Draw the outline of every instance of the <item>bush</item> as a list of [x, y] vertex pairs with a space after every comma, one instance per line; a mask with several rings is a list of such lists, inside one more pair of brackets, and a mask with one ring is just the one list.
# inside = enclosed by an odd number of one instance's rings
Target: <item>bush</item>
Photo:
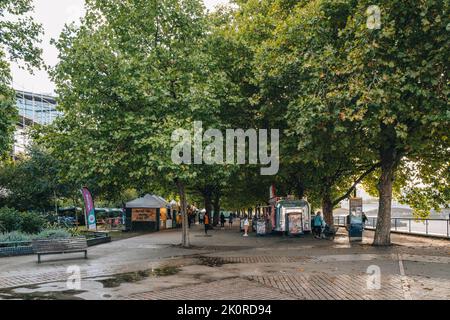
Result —
[[0, 233], [0, 242], [13, 242], [30, 241], [33, 239], [53, 239], [68, 238], [72, 236], [69, 230], [63, 229], [46, 229], [36, 234], [30, 234], [18, 231], [14, 231], [5, 233]]
[[20, 212], [14, 209], [6, 207], [2, 207], [4, 208], [0, 208], [0, 232], [5, 232], [20, 231], [26, 233], [37, 233], [41, 231], [44, 227], [46, 223], [46, 219], [40, 213], [36, 212]]
[[20, 212], [14, 209], [6, 207], [2, 207], [4, 208], [0, 208], [0, 225], [2, 229], [0, 231], [5, 232], [9, 232], [16, 231], [20, 230], [22, 222], [22, 218]]
[[35, 238], [46, 238], [50, 239], [67, 238], [71, 237], [71, 233], [65, 229], [46, 229], [44, 230], [35, 236]]
[[36, 212], [21, 212], [20, 214], [21, 218], [21, 222], [20, 229], [23, 232], [32, 234], [37, 233], [39, 233], [43, 228], [46, 223], [45, 219], [40, 213]]
[[0, 242], [13, 242], [30, 241], [32, 237], [31, 235], [23, 233], [24, 232], [14, 231], [13, 232], [5, 233], [0, 234]]

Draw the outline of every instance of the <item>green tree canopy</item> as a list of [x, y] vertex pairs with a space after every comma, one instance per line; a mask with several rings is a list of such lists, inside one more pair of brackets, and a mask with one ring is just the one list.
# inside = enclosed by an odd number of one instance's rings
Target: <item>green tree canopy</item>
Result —
[[[226, 77], [216, 66], [207, 41], [208, 24], [203, 6], [199, 0], [178, 1], [174, 0], [154, 1], [135, 0], [123, 2], [89, 0], [86, 6], [87, 12], [80, 27], [67, 26], [57, 43], [61, 61], [53, 72], [63, 117], [47, 130], [41, 141], [48, 145], [61, 161], [69, 161], [68, 175], [80, 181], [94, 180], [101, 186], [111, 190], [117, 190], [138, 184], [148, 185], [148, 180], [159, 181], [163, 186], [168, 182], [175, 184], [185, 207], [185, 186], [191, 183], [199, 174], [199, 168], [193, 165], [174, 163], [170, 157], [175, 143], [171, 138], [174, 130], [183, 128], [192, 133], [193, 121], [203, 121], [205, 126], [220, 125], [219, 114], [220, 99], [226, 84]], [[188, 246], [188, 238], [184, 229], [183, 244]]]
[[11, 87], [10, 62], [12, 61], [25, 63], [25, 67], [31, 72], [33, 67], [40, 67], [42, 63], [40, 57], [41, 53], [41, 49], [36, 46], [42, 33], [42, 28], [28, 14], [33, 9], [31, 0], [2, 0], [0, 3], [0, 157], [3, 157], [10, 149], [13, 139], [14, 126], [16, 122], [17, 115], [17, 111], [15, 107], [15, 94]]

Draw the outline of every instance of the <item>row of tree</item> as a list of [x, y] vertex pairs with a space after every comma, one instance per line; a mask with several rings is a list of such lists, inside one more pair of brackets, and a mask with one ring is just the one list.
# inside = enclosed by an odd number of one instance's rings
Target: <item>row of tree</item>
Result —
[[[372, 4], [368, 1], [342, 0], [238, 0], [211, 13], [206, 12], [200, 0], [86, 0], [86, 14], [79, 25], [67, 25], [56, 44], [61, 62], [50, 72], [57, 86], [59, 107], [65, 114], [51, 126], [37, 130], [35, 139], [58, 163], [59, 179], [73, 185], [93, 185], [102, 197], [114, 198], [130, 187], [178, 195], [185, 213], [187, 200], [203, 204], [207, 211], [220, 212], [220, 206], [237, 210], [265, 203], [270, 183], [275, 183], [280, 193], [307, 197], [317, 207], [322, 207], [327, 223], [333, 224], [332, 209], [361, 183], [380, 198], [375, 245], [390, 245], [390, 211], [393, 194], [400, 197], [423, 214], [447, 204], [450, 197], [448, 78], [448, 1], [425, 1], [413, 4], [398, 0], [384, 1], [381, 7], [380, 28], [369, 28], [367, 8]], [[251, 128], [280, 129], [280, 170], [276, 176], [261, 176], [257, 165], [216, 164], [208, 165], [175, 164], [171, 159], [172, 133], [181, 128], [192, 131], [193, 121], [202, 121], [204, 129]], [[183, 245], [189, 246], [188, 230], [183, 228]]]

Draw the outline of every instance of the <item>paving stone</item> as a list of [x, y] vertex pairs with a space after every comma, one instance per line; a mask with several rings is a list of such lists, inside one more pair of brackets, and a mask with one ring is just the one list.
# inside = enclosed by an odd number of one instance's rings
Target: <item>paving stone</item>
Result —
[[282, 291], [277, 288], [270, 287], [242, 278], [234, 278], [193, 285], [179, 287], [157, 291], [153, 291], [131, 295], [126, 299], [137, 300], [162, 300], [166, 299], [185, 300], [248, 300], [252, 299], [257, 300], [271, 300], [278, 299], [289, 300], [296, 299], [295, 295]]
[[247, 278], [251, 280], [259, 282], [269, 287], [273, 287], [290, 294], [295, 295], [298, 299], [313, 300], [319, 299], [322, 300], [344, 300], [349, 299], [353, 300], [378, 299], [404, 299], [402, 288], [400, 283], [396, 277], [388, 277], [382, 281], [380, 290], [368, 290], [366, 282], [368, 277], [364, 276], [357, 276], [341, 275], [333, 276], [323, 273], [320, 274], [303, 274], [301, 275], [291, 274], [264, 276], [252, 276]]

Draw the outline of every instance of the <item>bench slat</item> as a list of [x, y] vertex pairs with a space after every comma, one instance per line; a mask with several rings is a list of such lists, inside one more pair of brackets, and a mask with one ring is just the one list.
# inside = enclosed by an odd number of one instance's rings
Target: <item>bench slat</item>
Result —
[[33, 250], [36, 252], [42, 252], [40, 253], [49, 252], [66, 252], [72, 250], [80, 250], [87, 249], [87, 242], [86, 238], [82, 237], [73, 237], [75, 238], [52, 239], [34, 239], [32, 242]]

